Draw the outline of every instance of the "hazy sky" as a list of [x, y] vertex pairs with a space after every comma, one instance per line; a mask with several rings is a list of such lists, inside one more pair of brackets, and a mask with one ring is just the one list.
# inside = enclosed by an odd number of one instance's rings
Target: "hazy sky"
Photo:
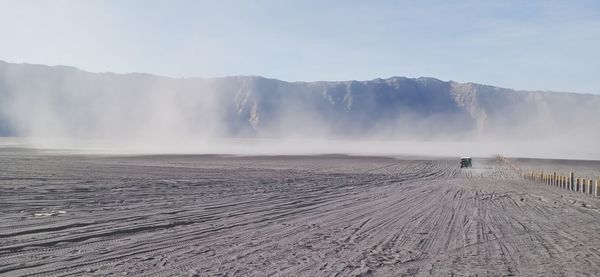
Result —
[[0, 60], [55, 65], [59, 64], [70, 65], [94, 72], [145, 72], [176, 77], [212, 77], [230, 75], [258, 75], [292, 81], [367, 79], [395, 76], [428, 76], [462, 82], [470, 81], [512, 88], [600, 93], [600, 1], [296, 1], [88, 1], [46, 1], [0, 0]]

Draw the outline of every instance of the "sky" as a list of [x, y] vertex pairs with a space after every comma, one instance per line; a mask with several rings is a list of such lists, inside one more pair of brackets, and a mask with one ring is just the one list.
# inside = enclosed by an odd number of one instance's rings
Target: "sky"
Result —
[[8, 62], [74, 66], [91, 72], [143, 72], [172, 77], [214, 77], [238, 75], [256, 75], [290, 81], [345, 80], [365, 80], [395, 76], [417, 77], [424, 76], [460, 82], [474, 82], [517, 89], [563, 91], [600, 94], [600, 0], [552, 1], [467, 1], [353, 1], [290, 1], [196, 1], [110, 0], [102, 1], [46, 0], [0, 0], [0, 59]]

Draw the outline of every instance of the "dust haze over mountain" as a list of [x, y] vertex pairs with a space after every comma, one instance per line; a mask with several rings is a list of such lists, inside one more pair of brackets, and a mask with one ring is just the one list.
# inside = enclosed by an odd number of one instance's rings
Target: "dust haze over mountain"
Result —
[[286, 153], [321, 152], [370, 154], [400, 153], [430, 155], [453, 155], [461, 153], [483, 155], [500, 152], [518, 156], [528, 156], [600, 159], [600, 96], [588, 94], [520, 91], [472, 83], [447, 82], [431, 78], [415, 78], [395, 77], [365, 81], [305, 82], [290, 82], [251, 76], [241, 76], [205, 79], [201, 78], [176, 79], [145, 74], [90, 73], [72, 67], [6, 63], [0, 61], [0, 132], [1, 136], [26, 138], [29, 144], [38, 147], [73, 147], [79, 143], [85, 147], [96, 144], [108, 149], [168, 153], [173, 152], [196, 153]]

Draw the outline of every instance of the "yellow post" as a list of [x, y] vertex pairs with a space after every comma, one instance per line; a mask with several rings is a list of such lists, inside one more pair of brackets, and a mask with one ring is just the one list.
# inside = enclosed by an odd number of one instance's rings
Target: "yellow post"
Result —
[[598, 197], [599, 195], [598, 191], [599, 189], [600, 181], [598, 180], [595, 181], [594, 192], [594, 196]]

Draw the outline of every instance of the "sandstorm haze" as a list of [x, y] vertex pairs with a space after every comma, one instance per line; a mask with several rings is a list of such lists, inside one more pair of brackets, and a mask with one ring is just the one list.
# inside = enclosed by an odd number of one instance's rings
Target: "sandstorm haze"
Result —
[[409, 0], [344, 1], [289, 0], [223, 1], [194, 0], [0, 0], [0, 275], [29, 277], [62, 276], [375, 276], [600, 276], [600, 37], [600, 0], [475, 1]]
[[0, 67], [2, 94], [2, 129], [5, 136], [25, 137], [33, 146], [56, 148], [112, 148], [116, 151], [199, 153], [309, 154], [327, 153], [396, 154], [457, 155], [461, 150], [486, 156], [500, 149], [510, 153], [521, 151], [530, 155], [544, 155], [544, 151], [560, 154], [559, 147], [568, 147], [562, 154], [593, 158], [595, 139], [600, 132], [597, 120], [600, 116], [600, 96], [585, 94], [518, 91], [470, 83], [464, 84], [433, 79], [396, 77], [366, 81], [320, 82], [291, 82], [248, 76], [205, 79], [198, 78], [176, 79], [144, 74], [89, 73], [72, 67], [51, 67], [39, 65], [1, 63]]
[[526, 4], [511, 2], [484, 4], [468, 1], [451, 4], [429, 0], [418, 4], [400, 1], [324, 3], [307, 1], [284, 4], [269, 0], [252, 3], [219, 3], [207, 1], [178, 1], [170, 4], [152, 1], [92, 1], [85, 3], [74, 1], [3, 1], [1, 10], [0, 83], [0, 136], [17, 138], [25, 146], [131, 153], [317, 154], [321, 153], [447, 155], [488, 155], [499, 152], [516, 156], [599, 159], [600, 113], [599, 83], [596, 77], [600, 69], [598, 54], [600, 32], [599, 7], [592, 1], [577, 1], [569, 3], [533, 1]]

